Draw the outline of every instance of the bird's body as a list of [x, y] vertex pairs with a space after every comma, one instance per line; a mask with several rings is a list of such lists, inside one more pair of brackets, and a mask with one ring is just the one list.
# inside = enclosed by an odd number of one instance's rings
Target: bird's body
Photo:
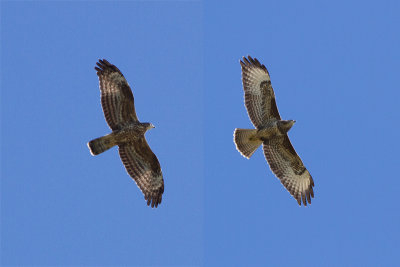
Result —
[[95, 139], [89, 142], [88, 146], [92, 155], [98, 155], [115, 146], [119, 146], [119, 151], [120, 157], [128, 173], [135, 181], [143, 193], [148, 204], [155, 208], [161, 203], [164, 186], [163, 177], [158, 159], [151, 150], [145, 138], [145, 133], [150, 129], [155, 127], [150, 123], [143, 123], [138, 120], [134, 106], [134, 100], [132, 92], [126, 80], [118, 68], [110, 63], [106, 60], [100, 60], [95, 68], [99, 77], [101, 94], [101, 102], [106, 120], [112, 131], [110, 134]]
[[116, 142], [120, 145], [128, 143], [135, 142], [140, 139], [144, 138], [145, 133], [150, 129], [153, 128], [151, 124], [148, 123], [132, 122], [128, 124], [123, 128], [119, 130], [113, 131], [115, 135]]
[[141, 139], [145, 138], [145, 134], [149, 129], [153, 128], [151, 123], [142, 123], [137, 121], [133, 121], [128, 123], [123, 127], [119, 129], [114, 130], [109, 134], [105, 136], [95, 139], [89, 142], [89, 147], [92, 155], [97, 155], [117, 145], [122, 145], [139, 142]]
[[272, 139], [278, 137], [286, 135], [286, 134], [290, 129], [294, 123], [293, 121], [282, 121], [284, 120], [278, 121], [279, 120], [275, 121], [271, 121], [265, 124], [265, 126], [260, 128], [261, 129], [257, 129], [254, 138], [264, 141]]
[[272, 137], [277, 136], [280, 134], [280, 130], [279, 130], [277, 121], [271, 121], [267, 123], [266, 124], [264, 127], [262, 127], [255, 132], [257, 132], [256, 137], [260, 139], [260, 140], [272, 138]]
[[299, 205], [304, 204], [311, 203], [311, 199], [314, 195], [313, 189], [314, 183], [311, 176], [294, 149], [287, 135], [287, 133], [296, 122], [293, 120], [282, 120], [278, 111], [275, 98], [268, 71], [259, 61], [248, 56], [241, 61], [243, 86], [245, 94], [245, 105], [247, 109], [249, 117], [256, 129], [235, 129], [234, 134], [234, 142], [238, 151], [246, 158], [250, 158], [262, 143], [265, 157], [272, 171], [281, 181], [284, 186], [293, 196], [297, 200]]

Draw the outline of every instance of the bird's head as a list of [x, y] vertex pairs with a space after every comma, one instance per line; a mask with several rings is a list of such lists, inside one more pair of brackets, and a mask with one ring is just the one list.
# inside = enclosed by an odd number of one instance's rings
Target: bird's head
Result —
[[283, 133], [285, 133], [289, 131], [296, 121], [294, 120], [280, 120], [282, 121], [278, 121], [278, 126], [279, 130]]
[[146, 124], [145, 127], [146, 125], [146, 130], [149, 130], [155, 128], [155, 126], [151, 123], [144, 123]]

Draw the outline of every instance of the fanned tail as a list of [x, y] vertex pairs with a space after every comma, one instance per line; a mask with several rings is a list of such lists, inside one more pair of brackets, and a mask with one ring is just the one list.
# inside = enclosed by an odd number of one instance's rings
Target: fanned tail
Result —
[[116, 144], [113, 137], [111, 135], [108, 135], [92, 140], [87, 144], [90, 150], [90, 153], [94, 156], [102, 153], [116, 145]]
[[257, 131], [257, 129], [240, 129], [236, 128], [234, 132], [234, 142], [238, 151], [245, 157], [249, 159], [256, 150], [262, 143], [262, 141], [254, 138]]

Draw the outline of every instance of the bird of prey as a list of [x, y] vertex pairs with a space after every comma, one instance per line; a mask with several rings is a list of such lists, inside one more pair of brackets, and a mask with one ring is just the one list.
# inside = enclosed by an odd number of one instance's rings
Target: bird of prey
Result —
[[249, 159], [258, 147], [262, 144], [265, 157], [272, 171], [280, 180], [284, 186], [297, 201], [300, 206], [302, 202], [306, 206], [314, 196], [313, 188], [314, 184], [312, 177], [293, 147], [288, 137], [287, 133], [294, 124], [295, 120], [282, 120], [279, 114], [268, 70], [255, 58], [248, 56], [248, 58], [244, 57], [240, 62], [242, 71], [242, 78], [245, 102], [249, 117], [256, 129], [240, 129], [236, 128], [234, 132], [234, 142], [238, 151], [245, 157]]
[[93, 156], [102, 153], [116, 145], [119, 147], [119, 155], [128, 173], [134, 180], [144, 195], [147, 205], [152, 207], [156, 207], [161, 203], [164, 190], [164, 183], [161, 168], [157, 158], [150, 148], [145, 138], [146, 131], [155, 127], [150, 123], [140, 123], [135, 112], [134, 99], [130, 86], [121, 72], [115, 65], [110, 64], [107, 60], [103, 59], [96, 63], [95, 69], [98, 75], [101, 94], [101, 103], [106, 121], [112, 131], [111, 133], [102, 137], [93, 140], [88, 143], [89, 150]]

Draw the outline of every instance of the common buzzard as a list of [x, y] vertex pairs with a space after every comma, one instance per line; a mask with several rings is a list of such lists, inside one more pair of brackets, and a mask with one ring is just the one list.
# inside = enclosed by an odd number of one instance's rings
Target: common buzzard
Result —
[[119, 155], [128, 173], [134, 180], [144, 195], [148, 205], [152, 207], [156, 207], [161, 203], [164, 190], [164, 183], [161, 168], [157, 158], [150, 148], [145, 138], [146, 131], [155, 127], [150, 123], [140, 123], [135, 112], [134, 99], [130, 86], [119, 69], [104, 59], [96, 63], [95, 69], [99, 78], [100, 89], [101, 93], [101, 102], [106, 121], [111, 129], [111, 133], [102, 137], [93, 140], [88, 143], [88, 146], [92, 155], [97, 155], [117, 145], [119, 148]]
[[288, 137], [287, 133], [294, 124], [295, 120], [281, 120], [277, 107], [274, 92], [272, 87], [268, 70], [255, 58], [249, 57], [240, 61], [242, 72], [242, 79], [244, 91], [245, 105], [247, 109], [249, 117], [256, 129], [235, 129], [234, 134], [234, 142], [238, 151], [245, 157], [249, 159], [258, 147], [262, 144], [265, 157], [273, 173], [279, 178], [281, 182], [290, 193], [297, 201], [300, 206], [302, 202], [306, 206], [314, 196], [313, 188], [314, 184], [313, 179], [293, 147]]

